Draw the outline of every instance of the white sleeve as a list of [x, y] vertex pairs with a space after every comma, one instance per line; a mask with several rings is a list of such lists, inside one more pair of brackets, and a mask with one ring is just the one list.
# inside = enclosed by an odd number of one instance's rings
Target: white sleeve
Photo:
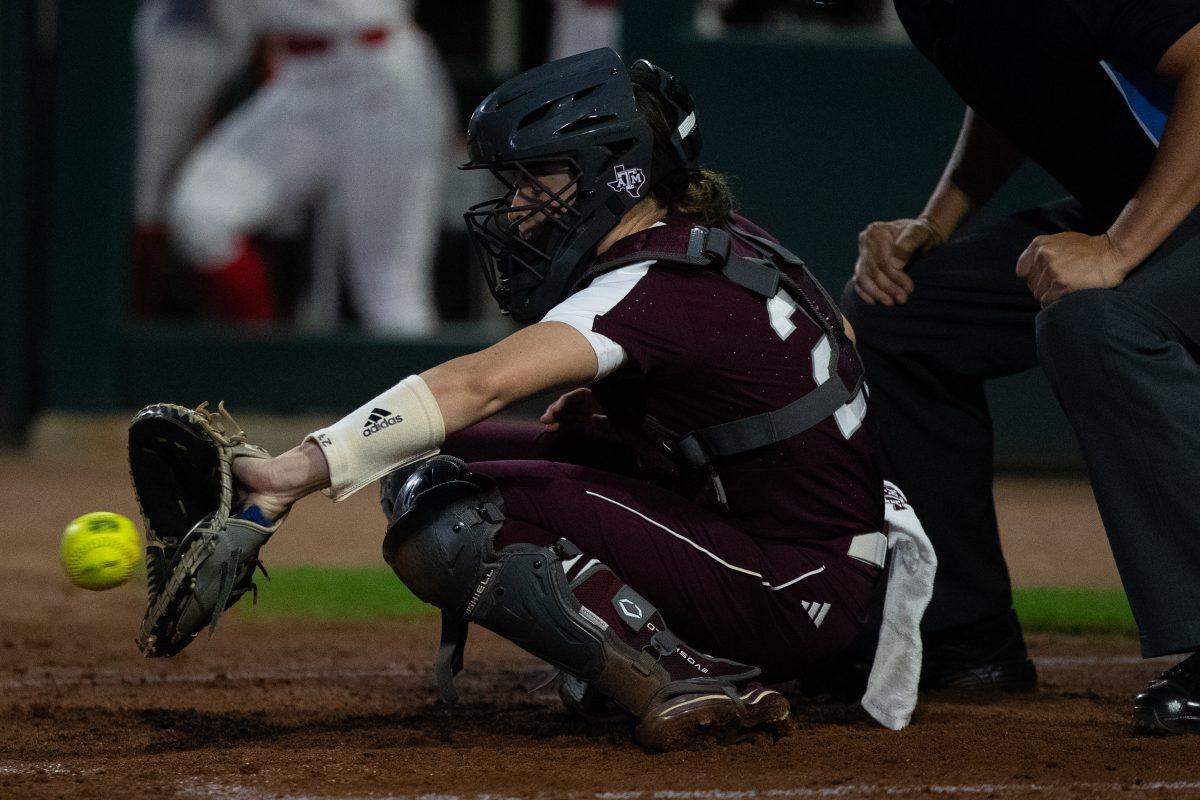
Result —
[[596, 317], [605, 314], [622, 301], [642, 277], [646, 275], [652, 262], [646, 261], [626, 266], [600, 276], [584, 289], [570, 296], [550, 310], [542, 321], [564, 323], [579, 331], [594, 348], [598, 366], [594, 380], [599, 380], [611, 374], [628, 361], [628, 356], [623, 347], [611, 339], [593, 330]]

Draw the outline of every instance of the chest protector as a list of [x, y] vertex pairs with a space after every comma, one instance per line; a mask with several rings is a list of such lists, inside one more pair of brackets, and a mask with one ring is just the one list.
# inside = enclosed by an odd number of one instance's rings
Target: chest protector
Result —
[[[668, 225], [649, 229], [617, 243], [604, 260], [594, 265], [581, 279], [581, 285], [599, 275], [633, 263], [656, 261], [712, 270], [765, 302], [784, 289], [800, 309], [823, 333], [831, 348], [830, 375], [823, 383], [782, 408], [690, 431], [673, 431], [649, 414], [639, 422], [644, 433], [682, 470], [707, 472], [720, 505], [728, 507], [718, 470], [721, 459], [775, 444], [803, 433], [834, 414], [859, 393], [863, 383], [863, 366], [854, 345], [850, 343], [854, 377], [850, 384], [844, 381], [839, 371], [843, 334], [843, 318], [835, 303], [800, 258], [776, 242], [747, 230], [736, 220], [726, 227]], [[733, 243], [741, 244], [737, 249], [752, 255], [739, 255]]]

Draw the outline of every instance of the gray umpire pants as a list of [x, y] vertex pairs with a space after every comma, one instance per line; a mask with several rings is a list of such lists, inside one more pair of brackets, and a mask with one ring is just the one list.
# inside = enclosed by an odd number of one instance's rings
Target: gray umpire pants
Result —
[[939, 572], [924, 629], [937, 631], [1004, 613], [1011, 605], [1011, 587], [1000, 547], [992, 494], [993, 442], [984, 382], [1042, 365], [1079, 439], [1105, 528], [1139, 629], [1144, 657], [1200, 649], [1200, 325], [1200, 212], [1193, 214], [1150, 259], [1113, 290], [1079, 290], [1043, 310], [1014, 271], [1017, 259], [1035, 236], [1069, 230], [1096, 233], [1103, 229], [1072, 199], [1017, 214], [916, 258], [909, 269], [917, 288], [906, 304], [890, 307], [863, 303], [848, 285], [842, 306], [856, 329], [892, 479], [904, 488], [939, 553]]

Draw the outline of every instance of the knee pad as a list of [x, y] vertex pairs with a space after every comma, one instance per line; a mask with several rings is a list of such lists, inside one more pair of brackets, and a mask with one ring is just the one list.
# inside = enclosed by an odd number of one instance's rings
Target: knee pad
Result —
[[452, 678], [463, 668], [463, 655], [467, 633], [466, 605], [480, 580], [495, 569], [494, 537], [503, 521], [502, 498], [493, 483], [470, 473], [463, 461], [447, 456], [437, 456], [414, 467], [390, 473], [381, 483], [381, 504], [389, 521], [382, 554], [397, 576], [419, 599], [441, 609], [442, 627], [436, 672], [442, 697], [447, 703], [457, 700]]
[[399, 519], [400, 515], [414, 506], [417, 495], [440, 484], [462, 479], [480, 485], [480, 478], [470, 473], [465, 462], [452, 456], [439, 455], [432, 458], [401, 467], [385, 475], [380, 481], [380, 505], [389, 527]]
[[388, 528], [383, 545], [383, 557], [398, 576], [419, 599], [453, 615], [464, 612], [471, 593], [488, 572], [498, 566], [492, 542], [504, 519], [502, 498], [492, 482], [469, 472], [464, 462], [448, 456], [436, 456], [417, 467], [402, 482], [389, 476], [383, 483], [384, 507], [391, 510]]

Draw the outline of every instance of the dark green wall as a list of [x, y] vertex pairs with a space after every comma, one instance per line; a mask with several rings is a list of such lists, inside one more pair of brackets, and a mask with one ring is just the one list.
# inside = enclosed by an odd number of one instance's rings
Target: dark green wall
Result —
[[482, 331], [470, 325], [448, 330], [434, 340], [422, 339], [387, 341], [349, 332], [337, 335], [309, 335], [267, 330], [235, 333], [216, 324], [184, 326], [167, 324], [132, 326], [124, 336], [118, 358], [121, 378], [115, 405], [133, 408], [160, 401], [194, 405], [202, 400], [227, 400], [232, 409], [252, 409], [276, 412], [319, 411], [339, 414], [347, 412], [394, 384], [404, 376], [478, 349], [485, 341]]
[[53, 129], [48, 131], [54, 154], [48, 186], [49, 200], [46, 215], [51, 233], [45, 245], [48, 265], [44, 278], [45, 308], [41, 349], [36, 367], [45, 406], [83, 410], [107, 410], [117, 404], [123, 369], [118, 356], [125, 325], [125, 290], [130, 236], [133, 75], [130, 37], [135, 0], [59, 0], [52, 106]]
[[35, 20], [33, 0], [11, 0], [0, 4], [0, 443], [15, 444], [20, 442], [33, 405], [32, 367], [29, 355], [33, 350], [28, 303], [29, 293], [30, 243], [33, 214], [29, 199], [34, 173], [31, 167], [33, 152], [32, 104], [36, 85]]

